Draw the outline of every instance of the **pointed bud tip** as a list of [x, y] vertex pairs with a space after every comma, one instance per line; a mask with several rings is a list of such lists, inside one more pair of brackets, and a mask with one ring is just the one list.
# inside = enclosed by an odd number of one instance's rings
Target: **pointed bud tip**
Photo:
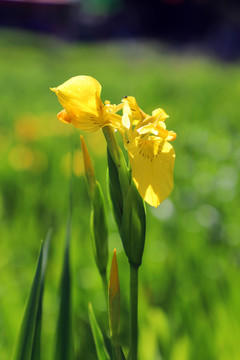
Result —
[[83, 146], [83, 142], [85, 146], [85, 141], [82, 135], [80, 135], [81, 145], [82, 146]]
[[111, 267], [110, 274], [110, 279], [109, 284], [110, 288], [115, 288], [114, 293], [118, 290], [119, 286], [118, 271], [118, 267], [116, 253], [116, 249], [114, 249], [113, 254]]
[[89, 190], [89, 194], [93, 195], [95, 186], [96, 184], [95, 173], [94, 168], [91, 161], [90, 156], [88, 151], [87, 146], [84, 139], [82, 135], [80, 135], [81, 143], [81, 147], [83, 156], [84, 164], [85, 174], [87, 181]]
[[120, 328], [120, 288], [118, 272], [118, 268], [116, 254], [116, 249], [114, 249], [113, 254], [112, 263], [110, 273], [110, 277], [108, 290], [109, 310], [109, 321], [111, 337], [112, 337], [113, 341], [118, 341], [119, 332]]
[[81, 145], [82, 150], [84, 158], [84, 160], [86, 167], [86, 169], [91, 161], [90, 160], [89, 154], [86, 143], [82, 135], [80, 135]]

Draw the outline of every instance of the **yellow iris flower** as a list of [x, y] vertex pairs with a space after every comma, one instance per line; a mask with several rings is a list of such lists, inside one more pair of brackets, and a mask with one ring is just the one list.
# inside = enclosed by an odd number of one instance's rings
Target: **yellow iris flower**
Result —
[[[173, 188], [173, 171], [175, 159], [175, 153], [173, 148], [169, 141], [176, 139], [176, 132], [166, 130], [165, 120], [169, 117], [165, 111], [160, 108], [153, 111], [151, 116], [145, 113], [138, 105], [135, 98], [131, 96], [125, 97], [120, 105], [112, 105], [108, 100], [103, 104], [101, 97], [101, 86], [97, 80], [89, 76], [77, 76], [70, 79], [58, 87], [51, 89], [57, 96], [60, 103], [64, 109], [58, 115], [58, 119], [65, 123], [71, 123], [76, 127], [82, 130], [89, 131], [95, 131], [106, 126], [110, 126], [119, 131], [123, 135], [125, 146], [128, 152], [132, 173], [132, 177], [140, 194], [145, 201], [151, 205], [156, 207], [169, 196]], [[121, 108], [123, 111], [123, 116], [116, 114]]]
[[151, 205], [156, 207], [169, 196], [173, 188], [173, 171], [175, 159], [175, 152], [169, 141], [176, 139], [176, 132], [166, 130], [166, 126], [164, 122], [168, 117], [163, 109], [157, 109], [153, 111], [151, 116], [144, 113], [139, 107], [134, 97], [127, 97], [123, 99], [123, 113], [122, 122], [125, 129], [125, 146], [128, 152], [132, 171], [132, 177], [140, 194], [145, 201]]
[[76, 127], [82, 130], [92, 132], [97, 130], [105, 126], [111, 126], [118, 129], [121, 125], [121, 117], [115, 113], [120, 109], [116, 105], [112, 105], [107, 101], [105, 105], [103, 103], [100, 97], [101, 91], [101, 86], [97, 80], [89, 76], [77, 76], [70, 79], [61, 85], [55, 88], [50, 89], [55, 92], [61, 105], [65, 108], [57, 116], [59, 120], [65, 123], [71, 123]]

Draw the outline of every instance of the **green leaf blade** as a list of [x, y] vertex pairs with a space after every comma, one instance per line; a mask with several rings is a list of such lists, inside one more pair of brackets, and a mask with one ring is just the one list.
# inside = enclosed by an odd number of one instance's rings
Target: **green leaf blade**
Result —
[[67, 227], [66, 240], [64, 256], [64, 261], [62, 271], [60, 287], [60, 304], [56, 332], [56, 336], [55, 359], [61, 360], [72, 359], [73, 352], [72, 319], [71, 293], [71, 283], [70, 260], [69, 254], [70, 252], [71, 224], [71, 214], [70, 214]]
[[52, 229], [49, 229], [44, 242], [43, 250], [42, 269], [41, 284], [39, 301], [38, 308], [37, 316], [36, 320], [34, 336], [32, 349], [32, 353], [31, 360], [40, 360], [41, 358], [41, 340], [42, 318], [42, 310], [43, 302], [44, 284], [46, 268], [48, 257], [49, 250], [49, 246], [52, 234]]
[[19, 333], [15, 347], [14, 352], [12, 359], [15, 360], [31, 360], [32, 350], [33, 345], [36, 322], [37, 315], [38, 311], [39, 301], [41, 290], [42, 276], [43, 254], [43, 245], [42, 243], [39, 255], [36, 269], [30, 292], [28, 298], [25, 309]]
[[104, 340], [102, 333], [97, 323], [97, 322], [91, 303], [89, 303], [89, 317], [92, 331], [96, 348], [98, 360], [110, 360], [110, 358], [105, 347]]

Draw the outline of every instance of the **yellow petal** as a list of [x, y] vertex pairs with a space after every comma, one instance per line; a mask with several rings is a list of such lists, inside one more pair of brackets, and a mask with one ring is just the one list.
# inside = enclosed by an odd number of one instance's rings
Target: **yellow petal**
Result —
[[150, 135], [150, 133], [162, 138], [163, 139], [167, 141], [170, 141], [175, 140], [177, 135], [176, 134], [174, 131], [169, 131], [165, 129], [166, 128], [161, 125], [165, 123], [160, 122], [156, 124], [154, 124], [150, 123], [139, 128], [137, 131], [140, 135], [143, 135], [149, 133]]
[[110, 126], [121, 131], [122, 129], [123, 131], [122, 121], [122, 117], [115, 112], [117, 112], [123, 108], [123, 104], [117, 104], [119, 105], [112, 104], [108, 101], [105, 101], [105, 105], [103, 109], [104, 122], [104, 126]]
[[149, 136], [148, 140], [141, 140], [139, 136], [131, 143], [128, 146], [129, 157], [132, 170], [132, 176], [138, 190], [143, 199], [149, 204], [156, 207], [169, 196], [173, 188], [173, 171], [175, 159], [175, 153], [171, 144], [160, 138], [153, 136]]
[[149, 128], [158, 126], [162, 128], [166, 129], [166, 124], [164, 123], [165, 119], [169, 117], [163, 109], [159, 108], [160, 109], [157, 109], [152, 112], [152, 116], [149, 116], [145, 117], [143, 121], [139, 122], [139, 124], [137, 124], [136, 129], [140, 134], [145, 133], [149, 131], [142, 132], [140, 129], [144, 128], [144, 129], [148, 127]]
[[157, 117], [159, 121], [164, 121], [168, 118], [170, 117], [166, 114], [166, 112], [161, 108], [157, 108], [159, 109], [155, 109], [152, 113], [152, 116], [156, 117], [156, 119]]
[[63, 110], [57, 114], [57, 117], [61, 122], [69, 124], [71, 123], [71, 119], [67, 112], [64, 110]]
[[176, 139], [177, 135], [174, 131], [170, 131], [166, 130], [160, 126], [157, 126], [157, 128], [158, 136], [167, 141], [171, 141]]
[[161, 121], [158, 121], [158, 125], [162, 127], [162, 128], [166, 130], [166, 126], [165, 122]]
[[122, 123], [123, 125], [126, 129], [130, 129], [131, 124], [130, 122], [129, 115], [126, 113], [124, 113], [122, 117]]
[[158, 131], [156, 129], [156, 125], [151, 123], [146, 125], [145, 125], [141, 127], [138, 129], [137, 130], [138, 133], [142, 135], [147, 133], [151, 133], [155, 135], [158, 135]]
[[74, 126], [87, 131], [94, 131], [103, 126], [103, 104], [100, 97], [101, 91], [101, 86], [97, 80], [89, 76], [77, 76], [70, 79], [61, 85], [55, 88], [50, 89], [55, 92], [57, 96], [59, 101], [65, 110]]
[[97, 80], [89, 76], [77, 76], [70, 79], [61, 85], [56, 88], [51, 89], [56, 93], [61, 104], [66, 111], [69, 112], [68, 110], [73, 111], [80, 108], [81, 111], [92, 112], [98, 111], [99, 107], [102, 103], [100, 98], [101, 90], [101, 86]]
[[136, 100], [135, 97], [131, 96], [128, 96], [123, 99], [122, 100], [124, 104], [123, 110], [123, 114], [128, 113], [126, 114], [130, 115], [132, 122], [134, 125], [140, 121], [142, 121], [147, 115], [142, 111], [138, 105]]

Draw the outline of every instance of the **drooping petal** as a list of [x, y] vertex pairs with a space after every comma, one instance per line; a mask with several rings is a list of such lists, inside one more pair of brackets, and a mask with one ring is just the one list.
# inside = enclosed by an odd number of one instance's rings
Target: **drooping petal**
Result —
[[101, 86], [97, 80], [89, 76], [77, 76], [70, 79], [61, 85], [57, 87], [52, 89], [58, 97], [59, 101], [63, 107], [67, 112], [77, 112], [78, 110], [91, 113], [95, 113], [97, 115], [99, 109], [102, 105], [102, 102], [100, 98], [101, 90]]
[[69, 124], [71, 123], [71, 119], [67, 112], [64, 110], [63, 110], [57, 114], [57, 118], [62, 122], [64, 123]]
[[[68, 120], [70, 119], [73, 125], [83, 130], [90, 131], [94, 131], [102, 127], [104, 122], [103, 117], [103, 104], [100, 97], [101, 91], [101, 86], [96, 79], [89, 76], [77, 76], [70, 79], [61, 85], [55, 88], [50, 89], [55, 92], [57, 96], [59, 101], [65, 110], [68, 116]], [[65, 120], [66, 114], [64, 113], [65, 118], [61, 117], [60, 118], [61, 121]]]
[[71, 121], [73, 125], [81, 130], [89, 132], [93, 132], [96, 131], [104, 126], [104, 122], [103, 117], [102, 115], [97, 117], [91, 114], [91, 113], [84, 112], [80, 112], [74, 116], [71, 117]]
[[156, 207], [169, 196], [173, 188], [173, 171], [175, 159], [175, 153], [171, 144], [160, 138], [153, 136], [149, 136], [149, 139], [143, 140], [138, 136], [133, 142], [129, 144], [127, 148], [129, 153], [129, 157], [132, 170], [132, 176], [138, 190], [143, 199], [149, 204]]

